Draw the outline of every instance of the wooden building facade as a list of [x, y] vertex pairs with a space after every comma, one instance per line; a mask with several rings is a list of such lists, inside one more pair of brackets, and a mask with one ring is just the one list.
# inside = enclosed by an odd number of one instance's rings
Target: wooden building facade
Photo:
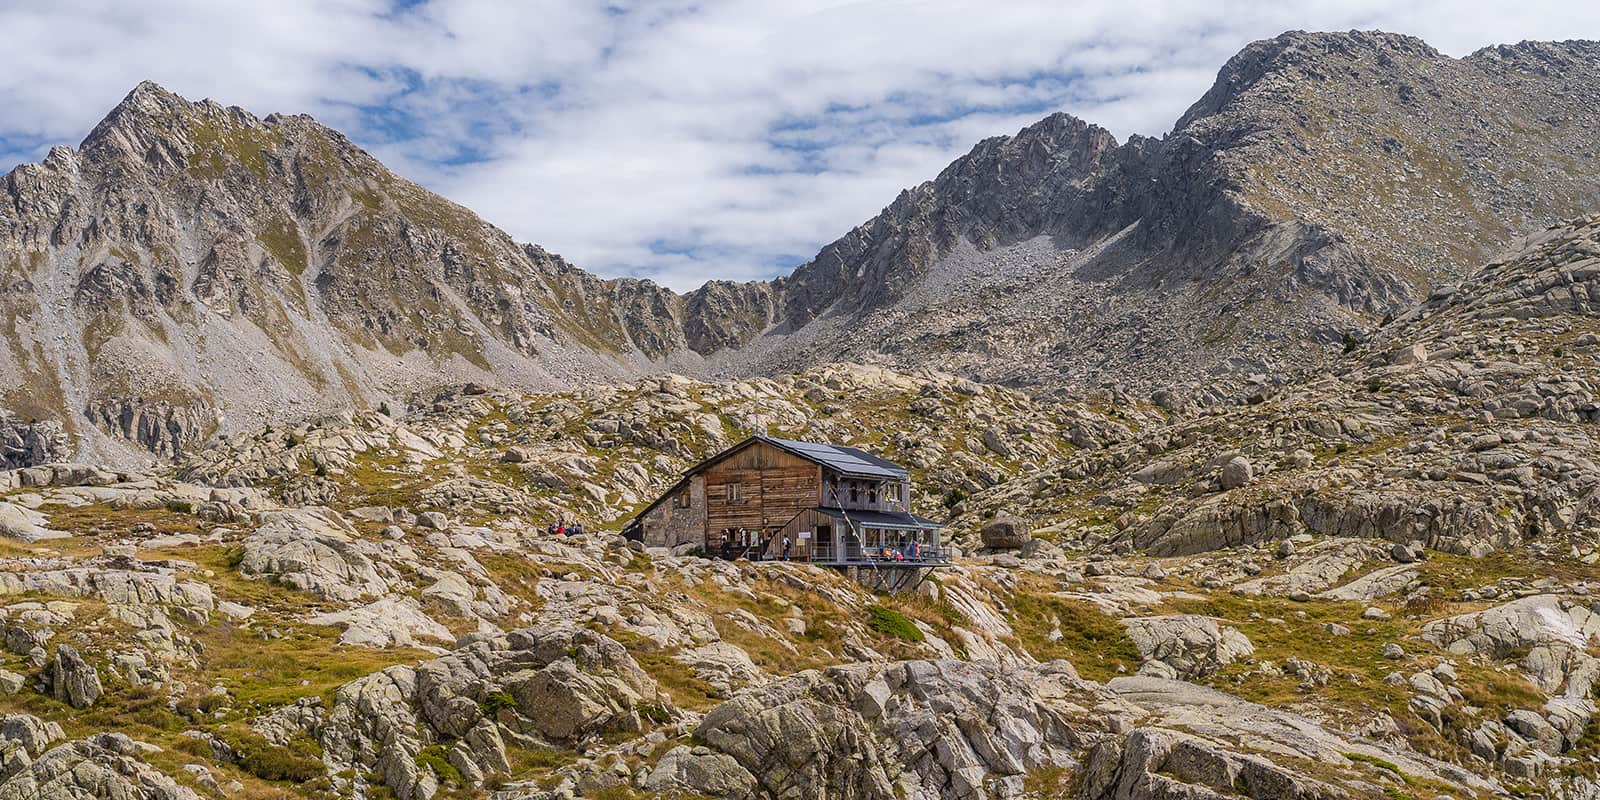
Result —
[[855, 448], [754, 436], [694, 467], [663, 495], [624, 527], [623, 534], [648, 546], [673, 547], [697, 543], [706, 556], [760, 560], [786, 559], [842, 567], [865, 567], [875, 571], [948, 565], [948, 550], [941, 545], [939, 523], [910, 513], [910, 473], [902, 467]]

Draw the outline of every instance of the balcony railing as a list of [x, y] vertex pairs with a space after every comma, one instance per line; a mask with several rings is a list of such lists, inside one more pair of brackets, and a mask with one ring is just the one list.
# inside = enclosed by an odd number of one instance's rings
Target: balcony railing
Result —
[[[866, 565], [888, 567], [942, 566], [951, 564], [951, 548], [939, 545], [919, 544], [864, 546], [852, 542], [842, 545], [835, 543], [796, 542], [791, 544], [790, 560], [833, 565]], [[706, 552], [708, 556], [733, 560], [742, 558], [754, 561], [769, 561], [784, 560], [775, 543], [759, 543], [744, 547], [730, 544], [725, 547], [718, 547]]]
[[810, 562], [829, 564], [853, 564], [891, 566], [948, 565], [952, 561], [950, 548], [938, 545], [862, 546], [851, 542], [841, 546], [834, 543], [822, 543], [809, 546], [808, 553]]

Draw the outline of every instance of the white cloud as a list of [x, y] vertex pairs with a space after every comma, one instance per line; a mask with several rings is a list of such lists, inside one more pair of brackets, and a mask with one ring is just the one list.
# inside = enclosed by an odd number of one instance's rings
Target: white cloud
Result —
[[651, 0], [502, 2], [439, 0], [397, 7], [379, 0], [282, 0], [268, 4], [219, 4], [201, 0], [23, 0], [0, 7], [0, 25], [12, 50], [0, 82], [0, 165], [39, 157], [50, 144], [75, 141], [138, 80], [149, 77], [190, 98], [209, 96], [259, 112], [308, 112], [343, 130], [398, 170], [466, 205], [525, 240], [537, 242], [598, 273], [648, 275], [682, 290], [708, 278], [764, 278], [796, 264], [989, 135], [1007, 134], [1055, 109], [1068, 111], [1117, 133], [1159, 135], [1209, 86], [1221, 62], [1248, 42], [1290, 29], [1380, 28], [1415, 34], [1454, 56], [1497, 42], [1600, 35], [1600, 10], [1542, 0], [1517, 3], [1300, 0], [1275, 4], [1165, 0], [1095, 0], [1075, 3], [876, 0], [803, 2]]

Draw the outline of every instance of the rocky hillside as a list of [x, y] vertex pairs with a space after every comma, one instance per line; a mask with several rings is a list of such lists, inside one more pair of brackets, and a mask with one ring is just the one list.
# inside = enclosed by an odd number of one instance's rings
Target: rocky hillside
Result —
[[[216, 432], [255, 429], [266, 421], [291, 420], [335, 409], [367, 407], [443, 382], [480, 380], [527, 387], [550, 387], [632, 374], [685, 347], [676, 314], [684, 301], [646, 282], [598, 280], [537, 247], [521, 245], [467, 211], [397, 176], [337, 133], [304, 116], [256, 116], [208, 101], [194, 104], [147, 82], [136, 88], [75, 150], [56, 147], [42, 163], [21, 166], [0, 180], [0, 310], [10, 335], [0, 352], [1, 406], [24, 419], [59, 420], [78, 451], [112, 459], [132, 449], [170, 458], [195, 450]], [[9, 422], [6, 437], [24, 438]]]
[[[1213, 395], [1160, 391], [1149, 402], [1108, 390], [1078, 401], [1048, 400], [942, 373], [839, 364], [775, 378], [706, 382], [672, 376], [534, 395], [467, 385], [390, 407], [224, 437], [175, 468], [139, 473], [69, 463], [0, 471], [0, 797], [196, 800], [201, 797], [401, 798], [861, 798], [1179, 800], [1198, 798], [1596, 798], [1595, 691], [1600, 659], [1597, 427], [1600, 423], [1600, 217], [1551, 227], [1341, 351], [1327, 376], [1288, 388], [1258, 384], [1225, 407]], [[947, 515], [963, 554], [914, 592], [886, 597], [806, 564], [716, 561], [627, 543], [612, 531], [691, 462], [754, 431], [869, 446], [913, 467], [920, 511]], [[560, 539], [541, 533], [556, 515], [586, 522], [588, 534]]]
[[1593, 209], [1600, 194], [1600, 43], [1532, 43], [1488, 48], [1458, 60], [1415, 39], [1386, 33], [1291, 33], [1249, 45], [1222, 68], [1215, 84], [1160, 141], [1138, 137], [1121, 144], [1092, 124], [1058, 113], [1009, 137], [989, 139], [778, 282], [773, 327], [721, 361], [742, 367], [788, 368], [844, 356], [913, 366], [933, 359], [982, 380], [1057, 390], [1116, 383], [1148, 389], [1179, 383], [1228, 383], [1251, 372], [1289, 373], [1337, 354], [1341, 341], [1418, 302], [1435, 284], [1460, 279], [1516, 235]]
[[1067, 546], [1179, 554], [1280, 539], [1301, 533], [1371, 537], [1474, 556], [1523, 545], [1591, 552], [1599, 522], [1596, 422], [1600, 422], [1600, 329], [1595, 319], [1600, 290], [1600, 218], [1592, 217], [1545, 230], [1463, 282], [1445, 287], [1377, 333], [1366, 345], [1351, 345], [1334, 372], [1289, 388], [1262, 387], [1235, 406], [1192, 404], [1173, 392], [1160, 395], [1171, 418], [1113, 447], [1081, 451], [974, 497], [965, 513], [980, 516], [997, 507], [1019, 509], [1057, 530]]
[[1511, 236], [1590, 209], [1600, 197], [1600, 46], [1588, 42], [1526, 43], [1449, 59], [1416, 39], [1380, 33], [1289, 34], [1245, 48], [1167, 137], [1118, 142], [1103, 129], [1061, 114], [978, 147], [783, 278], [756, 284], [711, 283], [683, 297], [641, 280], [601, 281], [536, 246], [519, 244], [469, 212], [395, 175], [343, 137], [304, 116], [257, 116], [140, 84], [82, 143], [0, 177], [0, 311], [11, 335], [0, 355], [0, 459], [24, 465], [76, 454], [131, 465], [139, 454], [171, 459], [196, 452], [218, 432], [240, 433], [333, 411], [395, 405], [414, 391], [470, 381], [528, 391], [605, 382], [669, 370], [716, 378], [782, 374], [844, 359], [914, 369], [932, 362], [973, 379], [1072, 394], [1115, 383], [1143, 392], [1177, 383], [1233, 389], [1249, 374], [1291, 375], [1338, 355], [1342, 342], [1461, 276]]

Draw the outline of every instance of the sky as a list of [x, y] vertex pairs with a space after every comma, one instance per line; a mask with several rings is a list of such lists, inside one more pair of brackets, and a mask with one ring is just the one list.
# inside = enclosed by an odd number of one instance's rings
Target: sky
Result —
[[1600, 4], [1561, 2], [1387, 1], [1027, 0], [728, 1], [294, 0], [224, 3], [207, 0], [0, 0], [0, 26], [8, 51], [0, 78], [0, 172], [42, 157], [52, 144], [74, 145], [142, 78], [192, 99], [209, 98], [258, 113], [308, 113], [341, 131], [400, 173], [476, 211], [520, 240], [537, 243], [600, 275], [645, 277], [683, 291], [710, 279], [754, 280], [786, 273], [988, 136], [1007, 135], [1052, 112], [1063, 110], [1125, 136], [1160, 136], [1209, 87], [1221, 65], [1247, 43], [1289, 30], [1381, 29], [1417, 35], [1450, 56], [1525, 39], [1600, 38]]

